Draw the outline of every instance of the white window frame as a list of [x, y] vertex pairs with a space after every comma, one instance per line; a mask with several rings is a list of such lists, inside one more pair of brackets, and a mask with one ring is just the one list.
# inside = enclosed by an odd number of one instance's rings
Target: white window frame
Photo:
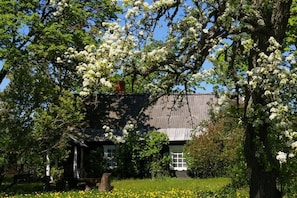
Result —
[[116, 146], [114, 145], [105, 145], [103, 146], [104, 150], [104, 157], [106, 160], [107, 164], [107, 168], [109, 169], [113, 169], [117, 167], [116, 156], [115, 158]]
[[181, 145], [171, 145], [173, 146], [169, 146], [170, 153], [171, 157], [171, 169], [179, 171], [182, 171], [187, 170], [187, 165], [186, 160], [184, 156], [183, 150], [183, 146]]

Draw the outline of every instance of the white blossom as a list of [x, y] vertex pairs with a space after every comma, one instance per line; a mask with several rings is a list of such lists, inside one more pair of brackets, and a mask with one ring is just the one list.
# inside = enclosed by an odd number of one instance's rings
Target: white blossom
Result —
[[228, 99], [227, 95], [223, 94], [218, 100], [218, 105], [222, 105], [225, 104], [225, 103]]
[[287, 162], [287, 153], [285, 153], [281, 151], [279, 151], [276, 157], [276, 158], [279, 162], [281, 164]]
[[57, 57], [57, 61], [56, 59], [57, 63], [63, 63], [62, 59], [60, 58], [62, 57]]
[[274, 120], [277, 116], [277, 114], [275, 113], [271, 113], [269, 117], [270, 120]]
[[295, 157], [295, 154], [293, 153], [289, 153], [288, 157], [291, 158]]
[[295, 149], [297, 148], [297, 141], [296, 141], [292, 143], [291, 146], [294, 150]]

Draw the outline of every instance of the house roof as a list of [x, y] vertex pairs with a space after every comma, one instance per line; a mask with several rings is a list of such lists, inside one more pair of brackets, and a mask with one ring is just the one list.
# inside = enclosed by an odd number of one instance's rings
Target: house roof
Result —
[[137, 124], [138, 130], [144, 131], [155, 130], [166, 133], [169, 137], [170, 141], [176, 141], [189, 140], [191, 137], [192, 129], [196, 127], [200, 122], [209, 118], [208, 112], [210, 107], [208, 103], [216, 102], [216, 97], [212, 94], [189, 94], [185, 96], [173, 95], [167, 95], [160, 98], [153, 104], [149, 103], [150, 99], [148, 95], [99, 95], [92, 99], [86, 102], [86, 120], [89, 127], [83, 132], [93, 140], [102, 141], [108, 140], [104, 136], [104, 132], [102, 129], [104, 125], [108, 126], [116, 131], [120, 131], [129, 120]]
[[211, 94], [190, 94], [185, 96], [171, 95], [161, 97], [156, 103], [148, 107], [148, 108], [145, 112], [149, 119], [146, 121], [151, 125], [158, 129], [166, 129], [187, 128], [191, 129], [196, 127], [200, 122], [209, 118], [209, 103], [215, 100], [215, 96]]

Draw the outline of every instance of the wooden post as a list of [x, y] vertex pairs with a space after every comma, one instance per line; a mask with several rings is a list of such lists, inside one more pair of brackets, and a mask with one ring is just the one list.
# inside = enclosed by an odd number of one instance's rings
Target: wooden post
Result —
[[73, 174], [74, 178], [79, 178], [78, 167], [78, 163], [77, 165], [78, 156], [77, 147], [75, 144], [74, 148], [74, 152], [73, 156], [74, 154], [73, 159]]
[[46, 177], [50, 177], [50, 159], [48, 154], [46, 154], [46, 174], [45, 172]]
[[48, 152], [46, 155], [46, 163], [45, 172], [44, 185], [44, 189], [47, 191], [51, 190], [50, 189], [50, 182], [51, 178], [49, 177], [51, 177], [50, 170], [51, 169], [50, 166], [50, 160]]
[[111, 181], [111, 173], [103, 173], [102, 178], [101, 176], [101, 181], [99, 185], [99, 191], [104, 192], [111, 191], [113, 189], [113, 185], [112, 187], [110, 183]]

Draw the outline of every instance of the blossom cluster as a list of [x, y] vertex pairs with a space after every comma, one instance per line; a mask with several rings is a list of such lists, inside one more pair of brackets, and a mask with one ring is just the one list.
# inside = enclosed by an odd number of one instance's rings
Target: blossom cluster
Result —
[[116, 144], [120, 143], [124, 143], [128, 137], [130, 133], [134, 131], [135, 129], [135, 125], [130, 121], [128, 121], [122, 130], [122, 131], [120, 135], [116, 135], [114, 129], [112, 129], [108, 126], [104, 125], [103, 128], [105, 131], [105, 137], [112, 141]]
[[[106, 30], [99, 35], [101, 38], [98, 46], [86, 46], [85, 50], [78, 51], [71, 49], [64, 57], [59, 60], [65, 61], [74, 60], [78, 63], [77, 69], [78, 73], [83, 79], [82, 90], [80, 94], [85, 96], [102, 86], [110, 87], [112, 76], [119, 74], [123, 76], [132, 72], [147, 75], [152, 71], [156, 71], [157, 66], [161, 63], [161, 67], [159, 67], [154, 75], [154, 79], [144, 86], [145, 90], [157, 94], [169, 88], [172, 84], [173, 75], [178, 72], [180, 77], [176, 80], [175, 84], [180, 85], [186, 80], [190, 86], [195, 86], [205, 78], [198, 76], [201, 74], [206, 73], [195, 70], [180, 69], [182, 63], [186, 69], [197, 65], [197, 61], [200, 57], [199, 52], [191, 54], [189, 57], [183, 55], [184, 51], [188, 46], [199, 45], [198, 42], [203, 35], [211, 34], [208, 30], [202, 23], [207, 23], [208, 17], [203, 15], [203, 12], [184, 5], [182, 9], [186, 9], [187, 16], [178, 18], [174, 23], [168, 23], [167, 29], [162, 29], [164, 23], [157, 23], [155, 19], [163, 9], [169, 9], [178, 3], [181, 4], [185, 2], [176, 0], [164, 1], [162, 0], [153, 2], [141, 0], [133, 1], [123, 0], [118, 4], [122, 6], [124, 16], [119, 16], [118, 20], [113, 22], [106, 22], [102, 24]], [[163, 31], [170, 33], [166, 39], [159, 40], [157, 46], [154, 32], [158, 28]], [[208, 44], [216, 44], [221, 40], [217, 39], [212, 39]], [[164, 18], [164, 20], [173, 20], [168, 18]], [[201, 16], [198, 20], [195, 16]]]
[[112, 86], [110, 78], [117, 73], [119, 69], [123, 70], [125, 65], [126, 59], [129, 63], [129, 59], [133, 54], [132, 48], [135, 48], [136, 43], [133, 35], [126, 35], [125, 27], [121, 27], [118, 23], [115, 22], [111, 23], [103, 23], [103, 26], [109, 29], [104, 33], [102, 33], [103, 41], [97, 49], [94, 45], [86, 46], [84, 50], [80, 51], [79, 52], [72, 48], [69, 48], [67, 53], [65, 54], [65, 58], [69, 60], [75, 60], [79, 62], [77, 68], [78, 74], [82, 76], [83, 80], [83, 88], [80, 94], [84, 96], [90, 94], [91, 91], [101, 86], [110, 88]]
[[55, 0], [50, 0], [49, 3], [49, 4], [55, 8], [55, 11], [53, 12], [53, 16], [58, 16], [62, 15], [63, 12], [65, 8], [70, 6], [69, 4], [69, 0], [63, 0], [59, 1]]

